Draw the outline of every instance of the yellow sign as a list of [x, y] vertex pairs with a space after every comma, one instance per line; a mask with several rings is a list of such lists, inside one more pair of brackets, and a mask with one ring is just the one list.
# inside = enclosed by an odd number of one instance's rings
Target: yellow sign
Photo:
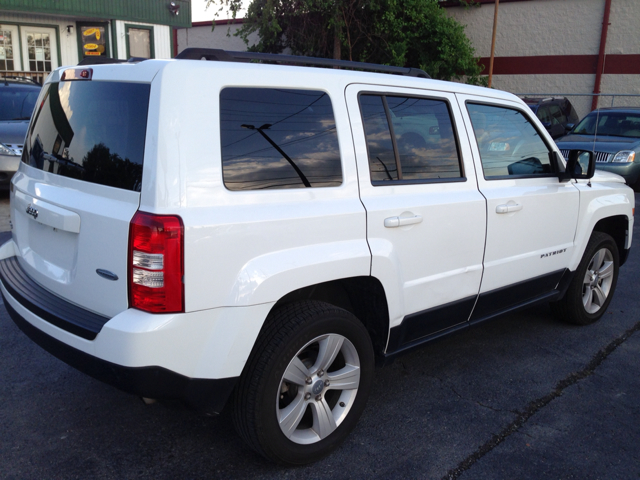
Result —
[[85, 44], [84, 47], [87, 50], [96, 50], [98, 47], [98, 45], [96, 44]]

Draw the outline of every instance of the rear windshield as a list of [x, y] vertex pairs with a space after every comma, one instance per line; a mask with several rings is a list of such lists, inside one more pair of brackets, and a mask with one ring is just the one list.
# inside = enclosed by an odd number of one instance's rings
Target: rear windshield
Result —
[[149, 84], [89, 81], [67, 81], [46, 85], [41, 102], [32, 121], [23, 153], [22, 161], [35, 168], [63, 176], [113, 187], [136, 191], [140, 191], [150, 88]]

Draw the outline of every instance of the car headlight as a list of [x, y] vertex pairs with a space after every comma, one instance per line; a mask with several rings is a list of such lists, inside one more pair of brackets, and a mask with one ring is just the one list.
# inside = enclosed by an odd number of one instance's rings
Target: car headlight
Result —
[[0, 155], [6, 155], [17, 156], [19, 155], [16, 151], [9, 147], [1, 143], [0, 144]]
[[611, 162], [625, 163], [629, 163], [634, 161], [635, 157], [635, 151], [627, 150], [625, 151], [621, 151], [615, 154]]

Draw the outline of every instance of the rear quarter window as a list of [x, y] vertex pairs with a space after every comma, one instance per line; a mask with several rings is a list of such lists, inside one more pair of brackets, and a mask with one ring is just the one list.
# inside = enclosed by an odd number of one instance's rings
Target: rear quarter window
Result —
[[328, 95], [323, 91], [264, 88], [225, 88], [220, 95], [220, 115], [223, 181], [228, 190], [260, 190], [339, 186], [342, 182], [342, 169], [335, 120], [331, 101]]

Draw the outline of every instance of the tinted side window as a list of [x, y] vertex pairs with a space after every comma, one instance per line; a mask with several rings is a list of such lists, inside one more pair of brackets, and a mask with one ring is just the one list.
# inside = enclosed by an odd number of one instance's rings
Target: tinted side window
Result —
[[342, 170], [334, 114], [329, 96], [322, 91], [261, 88], [225, 88], [220, 95], [220, 108], [223, 180], [226, 187], [231, 190], [249, 190], [339, 186], [342, 182]]
[[537, 131], [525, 116], [518, 110], [502, 107], [468, 103], [467, 106], [480, 153], [485, 178], [499, 178], [518, 175], [523, 176], [548, 175], [553, 173], [553, 168], [550, 162], [549, 149], [540, 137]]
[[360, 95], [360, 103], [368, 149], [371, 178], [374, 185], [393, 180], [415, 181], [460, 178], [462, 177], [458, 150], [451, 117], [446, 102], [439, 100], [411, 97], [368, 95]]

